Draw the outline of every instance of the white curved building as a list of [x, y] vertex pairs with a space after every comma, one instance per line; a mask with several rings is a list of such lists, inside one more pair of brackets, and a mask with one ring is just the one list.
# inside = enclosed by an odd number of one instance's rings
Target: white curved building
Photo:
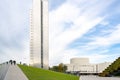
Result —
[[83, 74], [86, 73], [84, 74], [94, 73], [95, 74], [100, 73], [108, 67], [111, 63], [109, 62], [100, 63], [96, 64], [92, 64], [89, 62], [89, 58], [73, 58], [70, 60], [70, 64], [65, 65], [67, 66], [67, 72], [79, 72]]
[[84, 65], [85, 64], [89, 64], [89, 59], [87, 58], [72, 58], [70, 61], [71, 64], [79, 64]]

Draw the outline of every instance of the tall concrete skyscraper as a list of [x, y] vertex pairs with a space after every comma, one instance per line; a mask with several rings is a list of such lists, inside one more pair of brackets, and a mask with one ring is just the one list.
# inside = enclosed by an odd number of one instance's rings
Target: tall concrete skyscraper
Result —
[[48, 37], [49, 39], [48, 32], [48, 0], [33, 0], [33, 8], [31, 10], [31, 21], [30, 36], [31, 34], [30, 39], [31, 37], [30, 44], [30, 65], [33, 66], [42, 68], [47, 69], [49, 68], [49, 62], [48, 64], [49, 58], [48, 60], [49, 50], [48, 52], [49, 48], [48, 50], [49, 45], [48, 44], [49, 40]]

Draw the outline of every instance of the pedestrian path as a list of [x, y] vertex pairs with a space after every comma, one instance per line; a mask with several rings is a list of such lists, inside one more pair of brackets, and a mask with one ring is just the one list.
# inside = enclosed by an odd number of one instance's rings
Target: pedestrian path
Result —
[[27, 78], [21, 70], [17, 65], [10, 65], [7, 72], [5, 77], [4, 80], [29, 80]]
[[120, 80], [120, 78], [118, 77], [105, 77], [93, 76], [80, 76], [80, 79], [78, 80]]
[[6, 74], [9, 67], [9, 65], [5, 64], [1, 64], [0, 67], [0, 80], [4, 80]]

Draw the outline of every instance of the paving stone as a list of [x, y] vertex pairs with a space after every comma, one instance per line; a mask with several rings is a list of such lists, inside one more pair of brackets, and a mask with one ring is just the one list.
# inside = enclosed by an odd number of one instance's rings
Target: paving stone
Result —
[[120, 80], [120, 77], [104, 77], [94, 76], [88, 75], [90, 76], [80, 76], [80, 80]]
[[10, 66], [7, 72], [4, 80], [28, 80], [28, 79], [24, 74], [20, 68], [16, 65], [10, 65]]
[[0, 80], [4, 80], [6, 74], [8, 69], [9, 65], [5, 64], [1, 64], [3, 65], [0, 65]]

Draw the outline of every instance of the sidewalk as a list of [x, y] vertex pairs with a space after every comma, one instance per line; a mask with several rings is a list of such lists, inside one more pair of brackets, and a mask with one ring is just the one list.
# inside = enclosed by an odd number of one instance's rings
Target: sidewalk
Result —
[[4, 80], [4, 78], [8, 70], [9, 66], [10, 65], [5, 64], [1, 64], [3, 65], [0, 65], [0, 80]]
[[89, 76], [80, 76], [80, 79], [78, 80], [120, 80], [120, 78], [116, 77], [103, 77], [95, 76], [91, 76], [87, 75]]
[[4, 80], [29, 80], [27, 78], [21, 70], [17, 65], [10, 65], [10, 66], [7, 72]]

